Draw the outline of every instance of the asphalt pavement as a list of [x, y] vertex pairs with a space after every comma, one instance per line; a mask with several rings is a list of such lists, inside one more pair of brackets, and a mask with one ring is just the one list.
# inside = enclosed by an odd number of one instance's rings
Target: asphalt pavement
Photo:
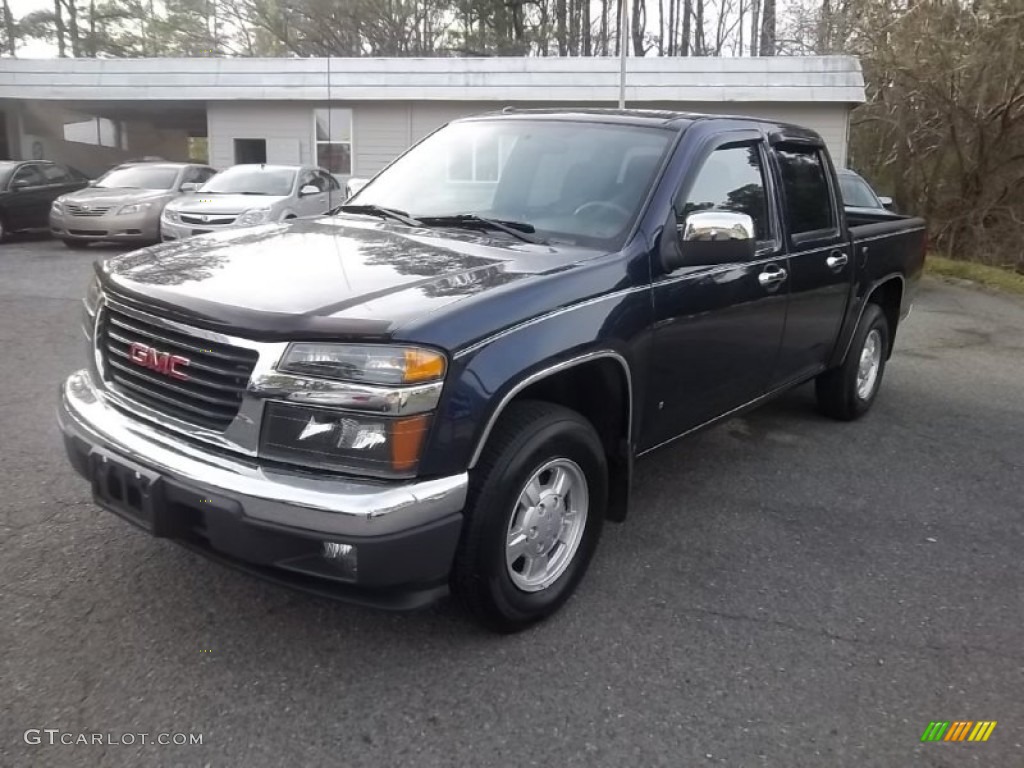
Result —
[[[88, 487], [67, 465], [53, 418], [58, 382], [84, 362], [79, 303], [94, 259], [115, 250], [70, 251], [50, 240], [23, 239], [0, 245], [0, 766], [674, 766], [1024, 767], [1024, 301], [928, 280], [904, 328], [872, 414], [856, 424], [838, 424], [817, 416], [810, 387], [640, 461], [629, 521], [607, 526], [594, 564], [575, 598], [553, 620], [515, 637], [483, 633], [447, 603], [416, 614], [388, 614], [307, 597], [217, 566], [168, 542], [154, 540], [91, 504]], [[932, 720], [998, 721], [987, 743], [920, 743], [922, 732]], [[142, 745], [142, 734], [199, 734], [202, 745]]]

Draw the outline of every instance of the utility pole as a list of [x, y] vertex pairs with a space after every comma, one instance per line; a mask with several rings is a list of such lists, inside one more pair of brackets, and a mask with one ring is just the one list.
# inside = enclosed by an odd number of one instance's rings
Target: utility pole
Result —
[[621, 17], [619, 23], [620, 45], [620, 67], [619, 90], [619, 109], [625, 109], [625, 91], [626, 69], [626, 59], [629, 40], [627, 19], [629, 18], [627, 14], [628, 0], [621, 0]]

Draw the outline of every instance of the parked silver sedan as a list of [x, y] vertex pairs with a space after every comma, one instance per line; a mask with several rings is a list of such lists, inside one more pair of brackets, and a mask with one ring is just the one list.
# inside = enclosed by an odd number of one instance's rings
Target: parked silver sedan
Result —
[[322, 214], [344, 202], [344, 193], [336, 179], [326, 170], [312, 166], [262, 165], [236, 165], [219, 173], [205, 184], [196, 194], [178, 199], [166, 207], [161, 221], [161, 237], [166, 241], [233, 228], [251, 226], [305, 216]]
[[196, 164], [160, 162], [127, 164], [113, 168], [84, 189], [57, 198], [52, 205], [49, 216], [50, 231], [70, 248], [82, 248], [95, 241], [130, 241], [142, 243], [154, 243], [160, 240], [160, 217], [165, 205], [183, 193], [194, 190], [216, 174], [215, 169]]

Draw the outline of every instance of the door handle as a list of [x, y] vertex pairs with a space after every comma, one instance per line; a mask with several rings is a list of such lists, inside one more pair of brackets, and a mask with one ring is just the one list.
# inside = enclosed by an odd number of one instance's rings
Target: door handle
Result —
[[787, 278], [788, 274], [786, 270], [778, 267], [771, 267], [759, 273], [758, 278], [759, 283], [764, 287], [769, 287], [774, 286], [782, 282]]
[[848, 258], [847, 254], [839, 251], [833, 251], [826, 259], [826, 265], [831, 269], [838, 270], [845, 266], [848, 262]]

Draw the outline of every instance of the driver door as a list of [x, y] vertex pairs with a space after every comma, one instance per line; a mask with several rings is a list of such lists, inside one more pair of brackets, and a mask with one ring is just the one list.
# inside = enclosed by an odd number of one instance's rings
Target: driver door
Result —
[[780, 347], [787, 313], [787, 262], [774, 206], [770, 205], [772, 184], [764, 142], [758, 131], [739, 131], [711, 143], [698, 168], [684, 174], [676, 194], [666, 247], [680, 248], [676, 228], [685, 224], [688, 214], [703, 210], [726, 210], [749, 214], [755, 223], [756, 251], [752, 261], [681, 267], [667, 274], [656, 263], [653, 293], [655, 315], [651, 375], [652, 402], [648, 403], [647, 448], [660, 444], [746, 404], [766, 392]]
[[[325, 181], [316, 171], [304, 170], [300, 176], [297, 207], [299, 216], [311, 216], [321, 214], [327, 210], [328, 202], [327, 185]], [[318, 191], [314, 194], [303, 194], [302, 189], [307, 186], [314, 186]]]

